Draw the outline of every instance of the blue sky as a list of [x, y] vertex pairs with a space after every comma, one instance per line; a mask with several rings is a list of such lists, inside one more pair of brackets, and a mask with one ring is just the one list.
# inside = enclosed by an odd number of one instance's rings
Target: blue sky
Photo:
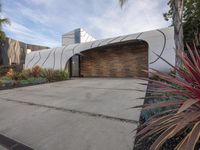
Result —
[[2, 0], [3, 8], [3, 16], [8, 17], [11, 22], [11, 26], [4, 26], [5, 31], [9, 37], [26, 42], [26, 43], [43, 45], [51, 47], [60, 46], [61, 44], [61, 35], [76, 28], [81, 27], [94, 37], [94, 38], [99, 39], [134, 33], [166, 27], [170, 25], [170, 22], [166, 22], [163, 18], [162, 14], [168, 10], [168, 8], [166, 0], [130, 0], [122, 10], [119, 5], [118, 0]]

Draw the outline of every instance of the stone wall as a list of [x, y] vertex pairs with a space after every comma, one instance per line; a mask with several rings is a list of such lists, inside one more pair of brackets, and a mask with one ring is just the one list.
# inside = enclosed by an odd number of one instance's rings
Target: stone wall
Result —
[[147, 77], [147, 73], [143, 72], [143, 70], [148, 70], [148, 49], [146, 44], [134, 44], [130, 45], [118, 46], [113, 46], [109, 48], [101, 48], [83, 52], [80, 61], [80, 75], [84, 77]]

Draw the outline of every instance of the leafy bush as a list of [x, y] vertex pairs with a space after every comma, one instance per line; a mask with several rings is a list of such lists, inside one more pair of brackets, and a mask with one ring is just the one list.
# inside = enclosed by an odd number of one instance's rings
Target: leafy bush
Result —
[[31, 77], [32, 75], [32, 70], [30, 69], [25, 69], [24, 71], [23, 69], [20, 75], [20, 79], [25, 80]]
[[14, 64], [6, 66], [0, 66], [0, 77], [5, 76], [7, 73], [7, 71], [8, 73], [11, 68], [13, 71], [20, 72], [22, 71], [22, 65]]
[[23, 71], [22, 69], [22, 74], [24, 74], [24, 76], [31, 76], [32, 72], [32, 70], [30, 69], [24, 69]]
[[0, 87], [3, 87], [4, 85], [2, 81], [0, 79]]
[[17, 85], [19, 83], [17, 81], [7, 78], [8, 79], [4, 78], [0, 80], [1, 84], [0, 83], [0, 87], [12, 87]]
[[12, 78], [13, 79], [15, 73], [13, 69], [11, 67], [6, 74], [6, 76]]
[[45, 78], [40, 77], [34, 78], [36, 77], [31, 77], [25, 80], [21, 80], [18, 82], [22, 85], [36, 84], [46, 83], [47, 81], [47, 79]]
[[66, 80], [68, 77], [67, 72], [65, 71], [56, 70], [50, 69], [43, 69], [41, 75], [41, 77], [46, 78], [49, 82], [58, 81]]
[[8, 76], [4, 76], [0, 78], [0, 80], [8, 81], [13, 79], [12, 78]]
[[[156, 150], [160, 149], [165, 142], [170, 139], [176, 136], [182, 134], [183, 136], [182, 141], [177, 145], [175, 149], [180, 150], [190, 150], [194, 149], [199, 139], [200, 135], [200, 56], [196, 48], [194, 48], [194, 53], [188, 45], [188, 48], [191, 59], [189, 57], [186, 53], [177, 52], [177, 56], [182, 60], [182, 67], [175, 67], [170, 64], [165, 60], [161, 58], [163, 60], [167, 63], [175, 70], [176, 70], [176, 74], [171, 75], [164, 73], [158, 71], [153, 69], [151, 73], [158, 76], [163, 80], [158, 81], [149, 79], [155, 86], [153, 91], [162, 95], [166, 93], [170, 95], [171, 99], [163, 102], [152, 104], [146, 104], [142, 106], [144, 110], [157, 108], [170, 107], [174, 107], [161, 113], [153, 116], [146, 122], [139, 127], [138, 130], [139, 131], [137, 135], [139, 139], [139, 141], [150, 136], [154, 137], [157, 136], [156, 140], [154, 142], [149, 149], [152, 150]], [[160, 97], [163, 99], [168, 99], [168, 97]], [[158, 95], [154, 98], [159, 97]], [[183, 135], [182, 133], [187, 133]]]
[[66, 71], [60, 70], [55, 70], [55, 81], [59, 81], [66, 80], [68, 79], [68, 75]]
[[54, 70], [52, 69], [43, 69], [41, 75], [41, 77], [48, 79], [46, 80], [50, 82], [54, 81]]
[[9, 69], [8, 67], [1, 66], [0, 69], [0, 77], [5, 76]]
[[0, 77], [0, 87], [10, 87], [23, 85], [36, 84], [44, 83], [49, 82], [66, 80], [68, 77], [68, 75], [66, 71], [55, 70], [51, 69], [43, 69], [38, 66], [36, 66], [31, 69], [27, 69], [20, 71], [16, 71], [14, 70], [15, 69], [9, 68], [5, 74], [5, 76]]
[[13, 77], [12, 79], [17, 81], [22, 79], [23, 77], [21, 72], [14, 72]]
[[12, 70], [14, 69], [9, 69], [9, 70], [6, 75], [7, 76], [2, 77], [5, 79], [6, 78], [10, 79], [15, 80], [27, 79], [29, 77], [25, 75], [24, 72], [19, 72]]

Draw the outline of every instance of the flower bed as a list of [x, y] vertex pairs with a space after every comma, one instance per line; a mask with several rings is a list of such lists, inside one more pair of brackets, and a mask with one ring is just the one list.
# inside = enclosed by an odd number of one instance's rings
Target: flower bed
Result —
[[0, 90], [4, 89], [8, 89], [12, 88], [21, 87], [32, 85], [47, 83], [51, 82], [67, 80], [68, 79], [68, 75], [66, 71], [57, 70], [49, 69], [43, 69], [38, 66], [33, 67], [35, 68], [23, 70], [21, 71], [17, 71], [11, 67], [12, 68], [7, 69], [7, 72], [5, 71], [1, 74], [0, 79]]

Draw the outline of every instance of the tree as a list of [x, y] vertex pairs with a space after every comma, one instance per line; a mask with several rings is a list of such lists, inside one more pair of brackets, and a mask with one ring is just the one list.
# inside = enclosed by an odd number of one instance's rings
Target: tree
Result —
[[3, 55], [2, 57], [3, 54], [2, 54], [4, 46], [6, 35], [4, 31], [3, 30], [3, 25], [10, 24], [10, 22], [8, 18], [6, 18], [2, 17], [2, 5], [0, 2], [0, 65], [3, 64], [3, 58], [2, 60]]
[[[174, 30], [174, 34], [175, 46], [176, 50], [180, 51], [184, 51], [183, 34], [183, 26], [182, 22], [183, 16], [183, 12], [184, 0], [170, 0], [169, 3], [171, 5], [172, 9], [172, 15]], [[180, 66], [181, 64], [181, 60], [176, 55], [176, 66]]]
[[2, 26], [6, 24], [10, 24], [9, 20], [7, 19], [9, 18], [0, 18], [0, 40], [4, 40], [6, 36], [5, 32], [3, 31]]
[[[196, 45], [196, 46], [200, 46], [200, 39], [199, 35], [200, 31], [200, 0], [184, 0], [183, 17], [183, 25], [184, 43], [189, 43], [189, 44], [193, 42], [194, 41]], [[165, 20], [167, 20], [168, 21], [171, 17], [172, 19], [172, 8], [170, 4], [170, 10], [166, 13], [164, 15]]]
[[[182, 22], [183, 16], [183, 12], [184, 0], [169, 0], [169, 3], [168, 3], [171, 7], [171, 13], [173, 21], [174, 29], [174, 33], [175, 47], [178, 51], [182, 51], [184, 50], [183, 37], [183, 26]], [[121, 7], [129, 0], [119, 0]], [[177, 56], [176, 58], [176, 65], [178, 65], [178, 67], [181, 63], [180, 58], [179, 60]]]
[[199, 35], [200, 31], [200, 0], [193, 0], [187, 1], [185, 0], [184, 15], [184, 19], [183, 17], [184, 22], [183, 26], [184, 36], [184, 41], [188, 43], [191, 43], [193, 40], [197, 46], [200, 46], [200, 39]]

